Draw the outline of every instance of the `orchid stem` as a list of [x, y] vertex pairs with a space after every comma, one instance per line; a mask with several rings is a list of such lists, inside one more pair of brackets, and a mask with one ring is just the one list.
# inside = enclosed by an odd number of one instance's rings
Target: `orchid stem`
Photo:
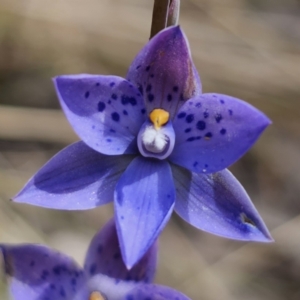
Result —
[[169, 7], [169, 3], [173, 0], [155, 0], [154, 3], [152, 18], [152, 22], [151, 29], [150, 39], [160, 31], [165, 28], [166, 28], [167, 24]]
[[170, 0], [169, 7], [167, 22], [167, 27], [172, 26], [178, 25], [179, 16], [180, 12], [180, 0]]

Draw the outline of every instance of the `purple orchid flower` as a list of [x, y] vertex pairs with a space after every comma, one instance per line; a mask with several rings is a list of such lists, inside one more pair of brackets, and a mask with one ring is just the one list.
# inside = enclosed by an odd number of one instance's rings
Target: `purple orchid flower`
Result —
[[239, 240], [267, 242], [273, 240], [262, 220], [242, 186], [226, 168], [242, 156], [254, 143], [265, 128], [270, 124], [270, 120], [262, 113], [250, 105], [238, 99], [225, 95], [210, 93], [202, 95], [200, 79], [192, 61], [188, 42], [179, 26], [166, 28], [151, 39], [135, 58], [129, 69], [126, 79], [115, 76], [91, 75], [69, 75], [55, 77], [54, 82], [62, 108], [73, 128], [82, 140], [65, 148], [47, 163], [26, 185], [13, 200], [55, 209], [88, 209], [114, 201], [117, 228], [123, 258], [128, 268], [132, 267], [145, 253], [156, 239], [168, 221], [174, 209], [182, 218], [195, 227], [220, 236]]
[[14, 300], [129, 300], [140, 300], [144, 299], [161, 300], [168, 299], [189, 300], [186, 296], [170, 288], [158, 285], [151, 284], [155, 274], [157, 258], [157, 246], [155, 242], [140, 261], [129, 272], [122, 259], [114, 221], [110, 220], [104, 228], [95, 235], [91, 242], [86, 255], [84, 268], [79, 267], [71, 258], [45, 246], [31, 244], [15, 245], [6, 245], [0, 244], [0, 252], [3, 256], [4, 260], [5, 273], [10, 277], [10, 291]]

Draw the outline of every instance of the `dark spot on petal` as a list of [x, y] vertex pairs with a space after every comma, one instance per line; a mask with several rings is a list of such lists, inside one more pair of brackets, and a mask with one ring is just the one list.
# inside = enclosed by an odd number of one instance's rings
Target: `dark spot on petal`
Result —
[[212, 137], [212, 134], [213, 133], [209, 132], [205, 134], [205, 139], [208, 140]]
[[221, 123], [220, 122], [222, 119], [222, 115], [218, 113], [215, 115], [215, 119], [217, 123]]
[[116, 122], [118, 122], [120, 119], [120, 115], [116, 112], [115, 112], [111, 114], [112, 119]]
[[220, 103], [223, 104], [226, 102], [222, 99], [220, 99]]
[[153, 78], [154, 78], [154, 74], [151, 74], [150, 77]]
[[152, 85], [150, 84], [148, 84], [146, 88], [146, 92], [150, 92], [152, 88]]
[[121, 259], [120, 258], [121, 256], [119, 252], [118, 252], [114, 254], [113, 257], [115, 260]]
[[117, 100], [117, 95], [116, 94], [112, 94], [111, 98], [115, 100]]
[[141, 66], [142, 65], [138, 65], [136, 68], [137, 71]]
[[85, 98], [88, 98], [90, 94], [90, 92], [88, 90], [85, 94]]
[[114, 129], [110, 129], [110, 132], [115, 133], [116, 131]]
[[230, 109], [228, 110], [229, 114], [229, 115], [233, 115], [233, 111]]
[[121, 102], [124, 106], [125, 105], [129, 103], [129, 97], [125, 95], [122, 95], [121, 98]]
[[174, 92], [178, 92], [179, 89], [178, 86], [174, 86], [173, 89]]
[[205, 111], [203, 114], [203, 115], [205, 119], [209, 117], [209, 115], [208, 111]]
[[96, 263], [93, 263], [90, 267], [89, 271], [91, 275], [95, 275], [97, 268], [97, 267]]
[[223, 136], [226, 132], [226, 129], [224, 128], [223, 127], [220, 131], [220, 132]]
[[148, 101], [151, 102], [154, 100], [154, 95], [152, 94], [148, 94]]
[[195, 140], [195, 137], [190, 137], [185, 141], [191, 142]]
[[145, 70], [148, 72], [150, 69], [150, 65], [148, 65]]
[[186, 122], [189, 123], [193, 122], [194, 118], [194, 115], [192, 114], [190, 114], [186, 116]]
[[186, 113], [184, 112], [182, 112], [180, 113], [176, 116], [180, 119], [185, 117], [186, 115]]
[[196, 126], [198, 130], [204, 130], [206, 127], [206, 123], [203, 121], [201, 120], [197, 122]]
[[169, 94], [167, 95], [167, 99], [169, 102], [172, 101], [172, 96], [173, 95]]
[[144, 114], [145, 114], [146, 110], [143, 108], [142, 110], [141, 108], [141, 113]]
[[132, 97], [129, 98], [129, 103], [133, 106], [135, 106], [137, 103], [136, 98]]
[[193, 165], [195, 168], [198, 164], [198, 162], [196, 160]]
[[97, 81], [96, 86], [99, 86], [101, 84], [98, 82]]
[[108, 104], [111, 104], [111, 100], [110, 101], [109, 99]]
[[97, 248], [97, 252], [98, 254], [102, 253], [103, 249], [103, 247], [100, 243]]
[[53, 290], [57, 289], [56, 288], [55, 284], [51, 283], [53, 284], [50, 284], [50, 288]]
[[195, 105], [195, 107], [199, 108], [203, 105], [199, 102], [197, 102]]
[[66, 295], [65, 291], [63, 287], [61, 287], [60, 290], [60, 294], [62, 297], [66, 297]]
[[108, 138], [109, 139], [106, 139], [107, 142], [111, 142], [112, 140]]
[[71, 281], [71, 285], [76, 286], [77, 282], [78, 281], [74, 278], [72, 278]]
[[143, 88], [141, 84], [138, 88], [138, 89], [141, 94], [142, 96], [143, 94]]
[[123, 110], [123, 113], [124, 115], [128, 115], [128, 112], [125, 110]]
[[50, 273], [46, 270], [43, 270], [41, 275], [41, 279], [46, 280], [49, 274]]
[[60, 275], [61, 273], [61, 266], [59, 265], [56, 266], [52, 268], [54, 269], [52, 269], [54, 274], [56, 275]]
[[105, 103], [100, 101], [98, 104], [98, 110], [99, 112], [103, 112], [104, 111], [106, 106]]
[[191, 131], [191, 128], [186, 128], [185, 131], [185, 133], [187, 133]]
[[134, 106], [138, 103], [137, 102], [136, 98], [133, 97], [129, 97], [125, 95], [122, 95], [121, 98], [121, 102], [123, 105], [132, 104], [130, 105]]
[[112, 87], [115, 85], [115, 82], [112, 82], [109, 84], [111, 88]]

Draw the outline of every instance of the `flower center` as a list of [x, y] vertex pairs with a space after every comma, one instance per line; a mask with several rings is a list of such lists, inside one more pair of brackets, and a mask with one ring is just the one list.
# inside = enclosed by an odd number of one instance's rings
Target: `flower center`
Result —
[[162, 109], [154, 109], [149, 115], [149, 120], [144, 123], [138, 135], [138, 147], [142, 155], [146, 157], [152, 157], [160, 159], [164, 159], [170, 155], [174, 147], [175, 139], [175, 135], [172, 124], [169, 120], [169, 112]]
[[106, 296], [102, 295], [101, 293], [97, 291], [94, 291], [90, 294], [89, 299], [90, 300], [107, 300]]
[[158, 130], [169, 121], [169, 112], [166, 111], [162, 109], [155, 109], [150, 113], [149, 117], [154, 126], [156, 130]]

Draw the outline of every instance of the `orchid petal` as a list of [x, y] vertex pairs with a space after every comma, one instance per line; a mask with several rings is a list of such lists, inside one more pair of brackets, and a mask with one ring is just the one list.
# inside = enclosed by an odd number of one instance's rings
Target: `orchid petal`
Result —
[[122, 300], [151, 300], [172, 300], [170, 299], [179, 300], [190, 300], [188, 297], [181, 293], [175, 290], [168, 287], [158, 285], [150, 284], [143, 284], [145, 285], [140, 285], [128, 293]]
[[247, 103], [236, 98], [219, 94], [204, 94], [188, 101], [182, 106], [178, 112], [173, 124], [176, 135], [176, 140], [174, 150], [170, 157], [172, 162], [188, 169], [193, 172], [202, 173], [212, 173], [223, 169], [231, 165], [243, 155], [255, 142], [266, 127], [270, 124], [270, 120], [262, 113]]
[[155, 273], [157, 257], [157, 246], [155, 242], [139, 262], [130, 270], [127, 269], [122, 259], [114, 220], [111, 220], [95, 235], [88, 249], [85, 261], [85, 271], [90, 277], [100, 273], [116, 279], [118, 281], [120, 280], [142, 282], [148, 283], [153, 281]]
[[59, 100], [66, 115], [74, 130], [85, 143], [92, 148], [101, 153], [110, 155], [125, 154], [133, 154], [138, 152], [135, 139], [140, 127], [145, 120], [145, 111], [142, 97], [137, 89], [130, 83], [122, 78], [114, 76], [86, 75], [57, 76], [54, 81]]
[[77, 142], [67, 147], [58, 153], [35, 174], [25, 186], [13, 199], [16, 202], [20, 202], [45, 207], [57, 209], [77, 210], [93, 208], [107, 203], [112, 201], [115, 185], [121, 173], [127, 166], [134, 157], [129, 155], [119, 156], [107, 156], [99, 153], [88, 147], [82, 142]]
[[153, 159], [137, 157], [130, 164], [117, 183], [114, 198], [116, 214], [116, 223], [122, 255], [127, 268], [129, 269], [138, 262], [154, 242], [169, 219], [173, 209], [175, 198], [175, 190], [170, 165], [165, 161], [160, 161]]
[[237, 180], [227, 169], [213, 174], [201, 174], [193, 173], [180, 167], [172, 166], [173, 175], [175, 180], [177, 194], [177, 198], [175, 206], [175, 211], [186, 221], [197, 228], [223, 237], [247, 241], [269, 242], [273, 240], [263, 221], [251, 201], [245, 190]]
[[148, 113], [157, 108], [162, 108], [166, 110], [170, 113], [172, 119], [180, 106], [188, 99], [201, 93], [201, 83], [197, 72], [192, 61], [188, 42], [183, 32], [179, 26], [175, 26], [166, 28], [153, 37], [139, 53], [131, 65], [126, 78], [133, 83], [140, 91], [143, 94]]
[[11, 293], [14, 300], [42, 300], [46, 299], [51, 300], [71, 300], [85, 281], [85, 277], [82, 271], [71, 258], [54, 251], [46, 247], [37, 245], [24, 245], [14, 246], [1, 244], [0, 249], [4, 258], [4, 263], [6, 274], [11, 277], [10, 286]]

